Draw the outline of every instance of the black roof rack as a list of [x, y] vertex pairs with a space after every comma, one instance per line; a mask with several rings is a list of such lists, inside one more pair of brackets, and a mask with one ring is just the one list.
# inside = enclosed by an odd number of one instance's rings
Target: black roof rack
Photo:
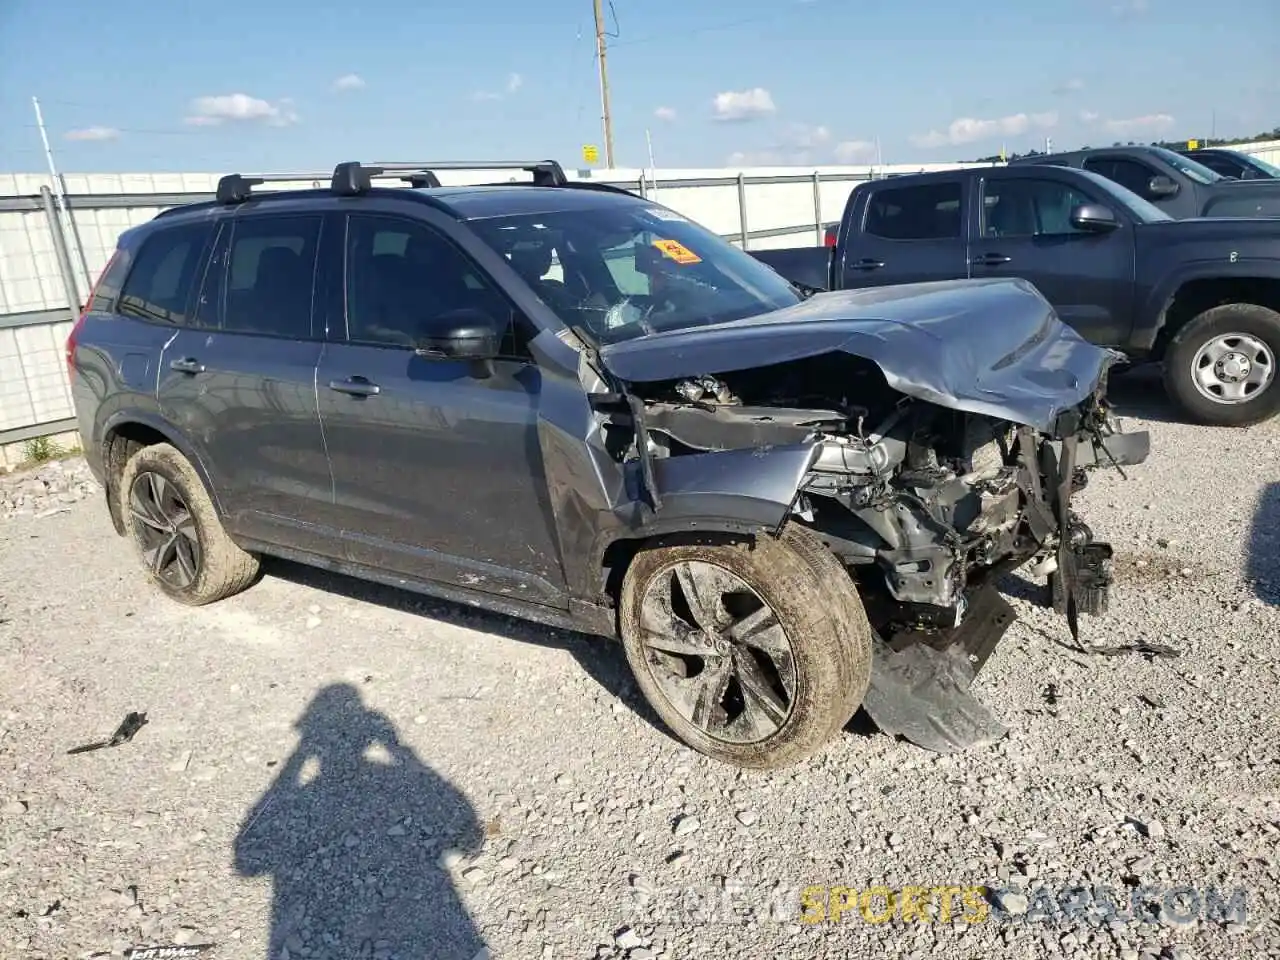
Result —
[[550, 160], [540, 161], [443, 161], [419, 162], [385, 162], [362, 164], [357, 161], [344, 162], [337, 165], [332, 173], [331, 188], [337, 194], [351, 196], [363, 193], [370, 189], [374, 179], [400, 179], [415, 187], [440, 187], [441, 183], [434, 172], [440, 170], [520, 170], [532, 173], [534, 186], [566, 186], [569, 182], [560, 163]]
[[312, 181], [318, 186], [330, 175], [323, 173], [270, 173], [268, 174], [228, 174], [219, 179], [216, 190], [216, 201], [221, 204], [234, 204], [244, 202], [250, 198], [253, 186], [274, 182]]

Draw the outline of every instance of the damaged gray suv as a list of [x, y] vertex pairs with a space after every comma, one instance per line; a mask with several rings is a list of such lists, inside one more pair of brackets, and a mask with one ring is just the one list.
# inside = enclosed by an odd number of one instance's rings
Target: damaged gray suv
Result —
[[881, 729], [945, 752], [1000, 734], [1000, 724], [967, 690], [1015, 615], [994, 586], [1000, 576], [1030, 561], [1050, 604], [1070, 620], [1107, 609], [1111, 553], [1070, 506], [1091, 467], [1142, 462], [1148, 435], [1119, 433], [1103, 399], [1112, 355], [1072, 333], [1031, 285], [1018, 280], [964, 281], [807, 295], [755, 259], [674, 211], [614, 187], [568, 180], [555, 162], [492, 164], [532, 174], [531, 181], [444, 188], [433, 171], [476, 164], [341, 164], [314, 189], [253, 191], [268, 181], [316, 176], [223, 177], [215, 200], [173, 208], [123, 235], [66, 346], [82, 440], [118, 533], [130, 538], [155, 585], [180, 603], [209, 604], [252, 584], [262, 555], [279, 556], [553, 625], [620, 638], [641, 691], [672, 732], [699, 752], [747, 768], [776, 768], [813, 754], [863, 706]]

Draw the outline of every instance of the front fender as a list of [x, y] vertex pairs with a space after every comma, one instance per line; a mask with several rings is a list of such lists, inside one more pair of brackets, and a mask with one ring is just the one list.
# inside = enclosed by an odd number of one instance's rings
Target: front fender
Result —
[[[776, 529], [784, 523], [820, 446], [820, 442], [705, 453], [653, 460], [653, 479], [658, 495], [659, 509], [655, 511], [645, 501], [639, 464], [629, 464], [626, 474], [627, 502], [613, 511], [619, 522], [597, 538], [594, 550], [598, 569], [604, 577], [604, 555], [616, 541], [644, 539], [676, 533], [738, 534], [748, 535]], [[604, 592], [603, 578], [598, 587]]]

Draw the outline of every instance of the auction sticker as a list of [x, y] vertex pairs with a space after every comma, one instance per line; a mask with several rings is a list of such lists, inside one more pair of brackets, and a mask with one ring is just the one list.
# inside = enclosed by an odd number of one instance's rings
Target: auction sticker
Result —
[[675, 240], [665, 239], [655, 239], [651, 244], [665, 256], [682, 265], [701, 263], [701, 258], [682, 244]]

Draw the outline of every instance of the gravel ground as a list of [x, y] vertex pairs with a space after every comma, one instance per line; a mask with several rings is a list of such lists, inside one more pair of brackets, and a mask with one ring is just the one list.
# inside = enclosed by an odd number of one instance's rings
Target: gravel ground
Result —
[[[819, 758], [777, 774], [748, 774], [703, 760], [655, 726], [614, 646], [276, 562], [248, 593], [205, 609], [182, 609], [148, 587], [75, 460], [0, 479], [0, 957], [120, 956], [133, 944], [217, 944], [209, 957], [461, 958], [714, 957], [1115, 957], [1280, 958], [1280, 720], [1274, 707], [1280, 669], [1280, 420], [1243, 433], [1181, 426], [1140, 405], [1155, 439], [1153, 460], [1120, 476], [1100, 473], [1082, 496], [1085, 517], [1118, 547], [1123, 578], [1110, 616], [1084, 624], [1096, 644], [1167, 643], [1180, 655], [1074, 653], [1064, 623], [1015, 597], [1021, 617], [978, 680], [978, 693], [1013, 729], [998, 745], [945, 759], [866, 729], [858, 721]], [[828, 904], [872, 887], [911, 888], [926, 910], [886, 920], [880, 894], [831, 921]], [[134, 740], [114, 748], [68, 756], [68, 748], [107, 737], [131, 709], [148, 714]], [[982, 887], [998, 905], [938, 895], [933, 887]], [[1096, 900], [1109, 888], [1121, 912], [1102, 916]], [[1067, 909], [1095, 896], [1092, 914]]]

